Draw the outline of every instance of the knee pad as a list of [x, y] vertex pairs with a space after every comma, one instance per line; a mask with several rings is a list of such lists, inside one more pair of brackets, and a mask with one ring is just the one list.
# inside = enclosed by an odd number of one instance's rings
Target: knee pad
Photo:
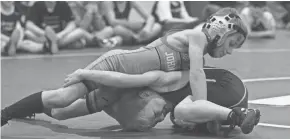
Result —
[[118, 91], [118, 93], [116, 88], [102, 87], [100, 88], [95, 90], [86, 95], [86, 101], [87, 107], [89, 111], [91, 114], [94, 113], [102, 111], [104, 108], [112, 104], [117, 101], [120, 97], [120, 94], [123, 92], [119, 92], [120, 88]]

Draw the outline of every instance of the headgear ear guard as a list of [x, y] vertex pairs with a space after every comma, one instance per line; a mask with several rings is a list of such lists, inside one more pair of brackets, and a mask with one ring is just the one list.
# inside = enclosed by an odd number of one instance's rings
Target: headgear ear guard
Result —
[[224, 43], [225, 40], [227, 36], [233, 33], [237, 33], [235, 32], [241, 33], [244, 37], [245, 38], [243, 42], [241, 43], [243, 44], [247, 36], [247, 32], [240, 27], [240, 26], [235, 23], [237, 19], [238, 20], [242, 20], [241, 19], [237, 14], [231, 13], [224, 16], [221, 16], [213, 15], [208, 18], [207, 22], [203, 25], [202, 30], [206, 35], [210, 45], [219, 46]]

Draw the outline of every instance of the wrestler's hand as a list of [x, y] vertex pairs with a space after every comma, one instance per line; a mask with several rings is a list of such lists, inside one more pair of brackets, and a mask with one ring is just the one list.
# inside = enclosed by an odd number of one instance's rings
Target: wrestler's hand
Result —
[[84, 69], [79, 69], [77, 70], [71, 74], [67, 75], [67, 76], [64, 82], [65, 82], [63, 86], [63, 87], [67, 87], [74, 84], [81, 82], [83, 80], [82, 75], [85, 71]]

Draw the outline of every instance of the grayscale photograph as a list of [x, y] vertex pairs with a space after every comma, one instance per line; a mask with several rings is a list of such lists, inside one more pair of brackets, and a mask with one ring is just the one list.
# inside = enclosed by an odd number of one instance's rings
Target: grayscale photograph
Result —
[[1, 1], [1, 139], [224, 139], [289, 139], [290, 131], [290, 1], [127, 1]]

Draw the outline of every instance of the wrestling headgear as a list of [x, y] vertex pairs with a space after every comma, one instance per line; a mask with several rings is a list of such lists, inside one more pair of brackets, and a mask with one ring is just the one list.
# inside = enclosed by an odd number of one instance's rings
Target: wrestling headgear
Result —
[[243, 22], [241, 18], [238, 16], [238, 12], [234, 9], [230, 8], [223, 8], [209, 17], [206, 22], [203, 26], [202, 30], [206, 35], [210, 45], [219, 46], [223, 44], [226, 39], [229, 35], [237, 32], [242, 34], [244, 36], [244, 40], [241, 44], [240, 46], [243, 44], [248, 34], [248, 32], [246, 26]]

